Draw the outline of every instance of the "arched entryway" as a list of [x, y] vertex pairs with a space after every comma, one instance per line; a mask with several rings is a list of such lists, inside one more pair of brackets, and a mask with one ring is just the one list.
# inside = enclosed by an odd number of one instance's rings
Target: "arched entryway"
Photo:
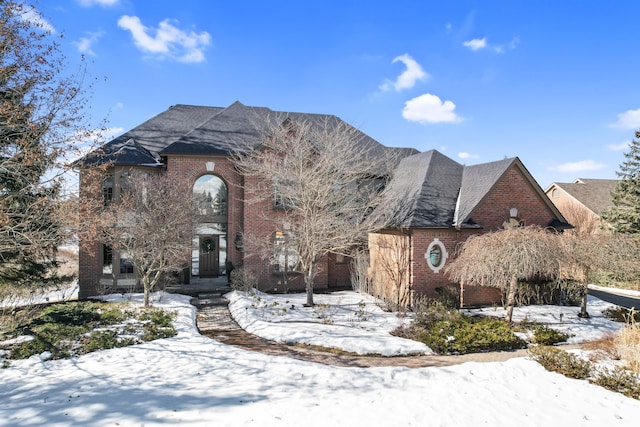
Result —
[[227, 186], [221, 178], [211, 173], [198, 178], [193, 185], [193, 192], [196, 205], [197, 217], [193, 240], [192, 261], [192, 275], [202, 277], [216, 277], [226, 273], [227, 246], [228, 196]]

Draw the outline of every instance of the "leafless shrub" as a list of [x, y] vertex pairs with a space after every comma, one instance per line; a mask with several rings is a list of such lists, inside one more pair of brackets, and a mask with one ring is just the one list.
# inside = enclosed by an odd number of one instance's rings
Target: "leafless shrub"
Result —
[[565, 218], [574, 228], [566, 231], [565, 233], [578, 236], [585, 236], [605, 232], [600, 219], [597, 215], [582, 205], [573, 201], [567, 201], [557, 206]]
[[607, 335], [599, 339], [587, 342], [582, 345], [583, 349], [589, 352], [588, 356], [590, 360], [596, 362], [603, 359], [620, 360], [621, 356], [617, 349], [615, 342], [615, 334], [607, 334]]
[[350, 265], [350, 278], [353, 290], [362, 293], [371, 293], [369, 273], [370, 269], [369, 254], [365, 251], [359, 251], [352, 257]]
[[250, 269], [243, 266], [234, 269], [231, 273], [231, 288], [235, 290], [248, 292], [253, 289], [257, 289], [258, 284], [257, 275]]
[[544, 278], [548, 280], [556, 280], [560, 274], [560, 265], [562, 247], [558, 241], [559, 237], [554, 232], [535, 226], [512, 228], [485, 234], [472, 236], [464, 243], [457, 258], [445, 269], [451, 279], [466, 286], [489, 286], [501, 288], [507, 294], [507, 321], [511, 321], [518, 281]]
[[629, 369], [636, 373], [640, 373], [640, 323], [636, 323], [633, 316], [633, 309], [628, 321], [622, 329], [615, 334], [614, 341], [615, 347], [621, 358]]

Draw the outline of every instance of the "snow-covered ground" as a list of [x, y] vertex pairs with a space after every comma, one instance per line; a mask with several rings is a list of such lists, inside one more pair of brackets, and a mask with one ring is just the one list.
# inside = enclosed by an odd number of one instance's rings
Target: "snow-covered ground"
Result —
[[[177, 311], [177, 336], [130, 347], [96, 352], [71, 360], [43, 361], [36, 357], [22, 361], [11, 361], [10, 367], [0, 370], [0, 426], [143, 426], [178, 425], [201, 426], [476, 426], [624, 426], [636, 424], [640, 418], [640, 402], [580, 380], [574, 380], [545, 370], [537, 363], [524, 358], [492, 363], [467, 363], [451, 367], [410, 369], [402, 367], [368, 368], [342, 368], [255, 353], [222, 344], [200, 335], [195, 326], [195, 308], [190, 305], [188, 296], [163, 295], [154, 305]], [[293, 336], [309, 325], [322, 325], [316, 317], [308, 321], [278, 322], [277, 328], [291, 327]], [[259, 311], [243, 309], [248, 325], [263, 322]], [[369, 337], [363, 332], [349, 339], [367, 341]], [[593, 315], [599, 302], [591, 300], [589, 310]], [[370, 339], [379, 347], [382, 334]], [[133, 301], [140, 305], [142, 297], [135, 294]], [[326, 322], [327, 328], [339, 323], [335, 314], [334, 323]], [[382, 317], [386, 329], [392, 319]], [[375, 308], [365, 304], [364, 309], [373, 313]], [[576, 338], [585, 331], [575, 328]], [[338, 296], [344, 305], [348, 297]], [[118, 295], [109, 299], [128, 299]], [[334, 343], [327, 338], [325, 346]]]
[[[592, 296], [588, 296], [587, 312], [591, 316], [587, 319], [580, 318], [576, 315], [580, 312], [579, 307], [567, 306], [540, 305], [516, 307], [512, 317], [514, 322], [520, 322], [526, 320], [539, 322], [555, 329], [572, 335], [566, 343], [581, 343], [595, 340], [616, 332], [622, 327], [621, 323], [611, 321], [604, 317], [603, 311], [615, 306]], [[501, 308], [487, 308], [463, 311], [469, 314], [479, 314], [504, 318], [507, 310]]]
[[77, 299], [79, 289], [77, 279], [72, 282], [44, 292], [35, 292], [28, 296], [21, 296], [14, 298], [9, 298], [4, 300], [0, 300], [0, 308], [21, 306], [33, 304], [41, 304], [50, 302], [67, 301]]
[[415, 341], [392, 336], [390, 332], [410, 319], [398, 317], [395, 313], [385, 312], [376, 304], [376, 300], [371, 296], [348, 291], [314, 295], [315, 308], [303, 307], [307, 295], [302, 293], [285, 295], [267, 294], [255, 291], [250, 294], [239, 292], [231, 292], [225, 296], [230, 300], [229, 308], [236, 322], [245, 330], [261, 337], [278, 342], [299, 343], [337, 348], [354, 353], [363, 354], [373, 353], [388, 356], [407, 354], [424, 354], [433, 352], [425, 345]]

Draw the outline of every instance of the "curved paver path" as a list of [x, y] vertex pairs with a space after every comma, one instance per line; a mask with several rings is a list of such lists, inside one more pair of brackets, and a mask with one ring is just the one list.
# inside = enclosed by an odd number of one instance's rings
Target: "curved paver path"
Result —
[[[246, 349], [271, 355], [291, 357], [296, 359], [344, 367], [367, 367], [402, 366], [411, 368], [448, 366], [468, 362], [487, 362], [504, 361], [517, 357], [523, 357], [527, 355], [527, 349], [513, 351], [478, 353], [462, 355], [443, 356], [439, 355], [424, 355], [402, 356], [393, 357], [334, 354], [328, 351], [322, 351], [270, 341], [247, 332], [240, 327], [231, 316], [228, 307], [229, 300], [219, 295], [200, 296], [194, 304], [198, 307], [197, 324], [200, 333], [225, 344], [237, 346]], [[573, 348], [578, 346], [566, 346]]]

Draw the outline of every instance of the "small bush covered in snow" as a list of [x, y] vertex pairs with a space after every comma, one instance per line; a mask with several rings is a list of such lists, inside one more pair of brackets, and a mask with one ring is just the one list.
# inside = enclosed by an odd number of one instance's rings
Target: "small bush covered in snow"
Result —
[[[68, 358], [99, 350], [123, 347], [147, 341], [174, 336], [176, 332], [172, 324], [175, 314], [154, 308], [137, 310], [125, 303], [109, 303], [97, 301], [77, 301], [43, 306], [31, 319], [11, 330], [5, 330], [0, 333], [0, 349], [5, 350], [7, 359], [22, 359], [49, 352], [51, 359]], [[16, 339], [25, 336], [31, 339]]]

